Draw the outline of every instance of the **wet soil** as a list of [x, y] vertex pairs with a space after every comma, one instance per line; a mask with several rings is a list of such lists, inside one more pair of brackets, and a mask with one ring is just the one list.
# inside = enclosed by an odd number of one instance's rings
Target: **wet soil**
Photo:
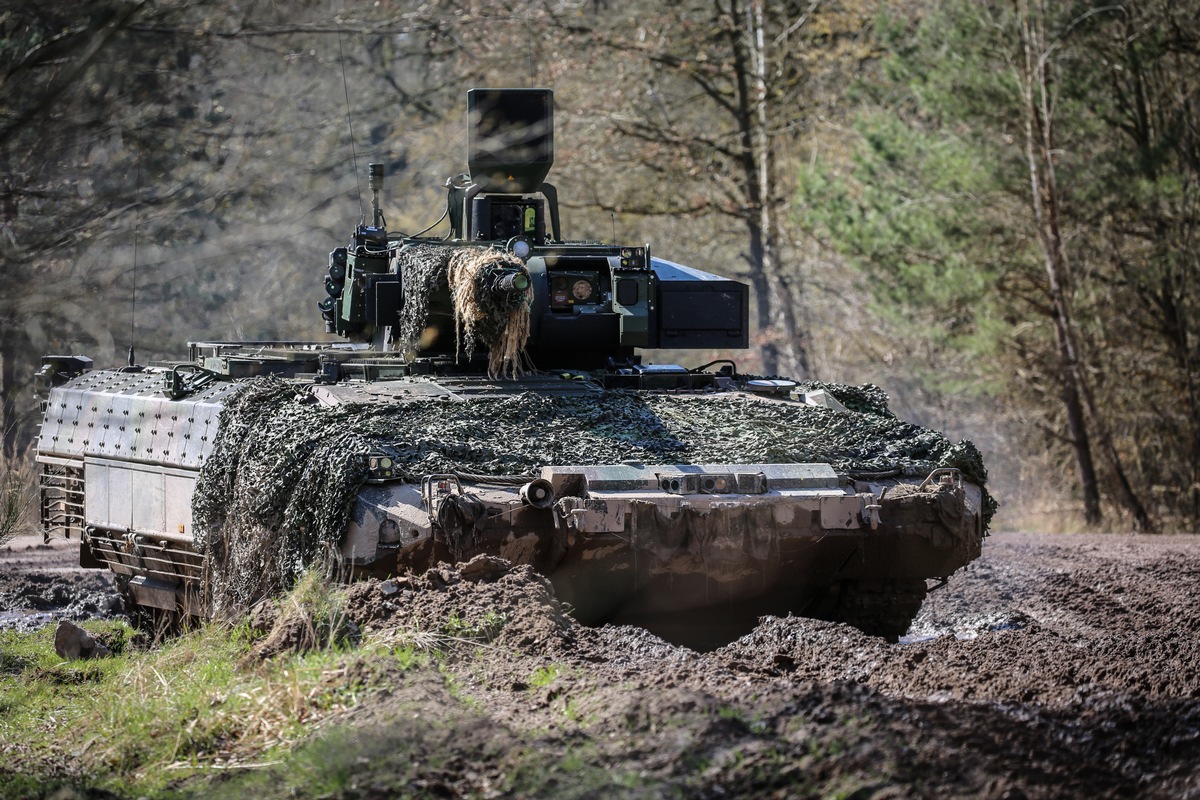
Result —
[[[907, 637], [893, 645], [838, 624], [795, 618], [764, 618], [751, 633], [713, 652], [699, 653], [670, 644], [637, 627], [581, 628], [564, 612], [546, 581], [527, 569], [482, 562], [398, 580], [357, 584], [348, 591], [348, 614], [367, 644], [402, 634], [463, 641], [446, 647], [437, 672], [389, 670], [370, 660], [359, 662], [357, 680], [374, 689], [360, 705], [333, 721], [350, 739], [346, 757], [357, 774], [338, 797], [384, 797], [406, 792], [419, 796], [729, 797], [982, 798], [1121, 797], [1200, 798], [1200, 536], [994, 534], [985, 543], [983, 557], [929, 596]], [[20, 553], [0, 553], [0, 599], [10, 598], [22, 571], [11, 569]], [[531, 760], [542, 774], [527, 775]]]
[[111, 576], [106, 570], [83, 569], [79, 565], [78, 543], [59, 539], [46, 543], [39, 535], [18, 537], [0, 547], [0, 629], [32, 630], [61, 619], [76, 621], [111, 617], [123, 611], [122, 601]]

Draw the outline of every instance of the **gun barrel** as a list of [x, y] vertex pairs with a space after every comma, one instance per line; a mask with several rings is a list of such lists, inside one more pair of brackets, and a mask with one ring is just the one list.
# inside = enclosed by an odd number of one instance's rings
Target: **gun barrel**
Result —
[[530, 286], [530, 280], [528, 274], [523, 272], [505, 272], [498, 276], [493, 285], [493, 291], [498, 293], [523, 292]]

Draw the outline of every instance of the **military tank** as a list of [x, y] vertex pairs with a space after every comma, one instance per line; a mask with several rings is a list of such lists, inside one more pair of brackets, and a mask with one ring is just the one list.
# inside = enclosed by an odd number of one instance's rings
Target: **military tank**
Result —
[[530, 565], [551, 580], [557, 594], [583, 622], [636, 622], [676, 641], [710, 647], [749, 629], [760, 615], [793, 613], [846, 622], [891, 639], [904, 634], [927, 592], [979, 555], [992, 509], [981, 458], [973, 446], [896, 419], [879, 389], [745, 375], [731, 359], [694, 367], [646, 363], [639, 350], [732, 351], [749, 346], [747, 285], [651, 255], [650, 247], [568, 240], [562, 236], [556, 190], [546, 179], [553, 161], [553, 94], [547, 89], [472, 89], [468, 94], [470, 172], [446, 181], [448, 233], [442, 238], [388, 232], [382, 209], [383, 166], [370, 164], [371, 219], [361, 219], [347, 245], [333, 249], [321, 273], [327, 293], [317, 309], [331, 340], [320, 342], [193, 342], [187, 360], [98, 370], [83, 356], [46, 356], [40, 375], [47, 392], [38, 448], [44, 535], [79, 539], [81, 565], [114, 571], [131, 609], [173, 619], [238, 613], [281, 591], [314, 563], [345, 577], [396, 575], [484, 556]]

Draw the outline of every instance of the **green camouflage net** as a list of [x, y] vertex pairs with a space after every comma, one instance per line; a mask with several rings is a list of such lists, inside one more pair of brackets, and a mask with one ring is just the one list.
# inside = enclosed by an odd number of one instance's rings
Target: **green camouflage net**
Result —
[[870, 384], [859, 386], [855, 386], [817, 381], [800, 381], [796, 390], [805, 393], [823, 390], [840, 402], [850, 410], [861, 413], [895, 417], [888, 407], [889, 398], [881, 388]]
[[[367, 453], [389, 453], [411, 483], [433, 472], [499, 476], [536, 476], [543, 466], [615, 464], [628, 459], [648, 464], [697, 463], [827, 463], [846, 476], [882, 478], [896, 476], [922, 478], [938, 467], [955, 467], [981, 486], [987, 481], [980, 454], [969, 441], [953, 445], [941, 434], [897, 419], [886, 409], [886, 396], [879, 388], [805, 384], [809, 390], [824, 388], [845, 405], [863, 408], [865, 413], [731, 396], [646, 394], [629, 390], [549, 397], [532, 393], [478, 398], [463, 402], [428, 399], [399, 404], [317, 405], [302, 387], [269, 377], [252, 381], [226, 405], [212, 453], [201, 472], [193, 504], [198, 547], [211, 556], [214, 611], [234, 611], [288, 586], [300, 571], [338, 543], [367, 470]], [[984, 525], [996, 507], [985, 491]]]

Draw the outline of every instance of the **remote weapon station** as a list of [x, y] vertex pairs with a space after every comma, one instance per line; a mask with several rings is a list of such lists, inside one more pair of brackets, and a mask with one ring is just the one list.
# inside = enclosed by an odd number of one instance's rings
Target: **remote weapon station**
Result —
[[303, 569], [335, 562], [343, 576], [387, 576], [487, 555], [534, 567], [583, 622], [635, 621], [674, 639], [708, 646], [748, 630], [762, 613], [791, 613], [844, 621], [892, 639], [905, 633], [929, 588], [978, 556], [992, 507], [977, 450], [895, 418], [879, 389], [748, 377], [729, 359], [694, 368], [643, 362], [640, 349], [718, 352], [748, 347], [748, 288], [744, 284], [652, 256], [649, 247], [569, 240], [562, 232], [556, 190], [546, 181], [553, 159], [553, 96], [545, 89], [476, 89], [469, 92], [469, 173], [447, 181], [448, 232], [442, 239], [390, 232], [381, 207], [383, 165], [370, 164], [371, 213], [328, 258], [319, 312], [332, 342], [194, 342], [187, 361], [98, 370], [83, 356], [46, 356], [40, 375], [47, 391], [38, 447], [44, 534], [79, 539], [81, 564], [114, 571], [130, 611], [169, 618], [243, 612], [261, 598], [284, 591]]

